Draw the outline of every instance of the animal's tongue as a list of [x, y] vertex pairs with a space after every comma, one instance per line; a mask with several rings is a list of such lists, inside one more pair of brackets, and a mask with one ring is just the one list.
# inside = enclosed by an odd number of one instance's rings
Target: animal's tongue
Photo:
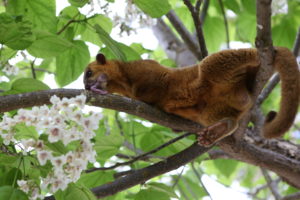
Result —
[[97, 83], [91, 87], [91, 91], [98, 93], [102, 95], [104, 95], [108, 93], [106, 90], [98, 89], [97, 86], [98, 84]]

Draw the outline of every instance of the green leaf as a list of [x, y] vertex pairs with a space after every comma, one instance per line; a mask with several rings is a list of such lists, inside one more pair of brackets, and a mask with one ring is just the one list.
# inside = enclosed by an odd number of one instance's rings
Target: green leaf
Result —
[[16, 189], [10, 186], [3, 186], [1, 187], [0, 188], [0, 199], [5, 200], [28, 200], [28, 198], [26, 194], [22, 191], [18, 189]]
[[237, 39], [247, 42], [254, 43], [254, 41], [256, 34], [256, 17], [254, 14], [250, 14], [245, 12], [242, 12], [237, 19], [236, 25], [237, 31]]
[[43, 58], [52, 57], [60, 55], [68, 49], [72, 48], [73, 47], [72, 43], [56, 35], [49, 32], [39, 30], [34, 32], [37, 38], [36, 39], [31, 46], [27, 49], [29, 53], [35, 57]]
[[[119, 48], [125, 55], [127, 61], [130, 61], [137, 60], [141, 59], [140, 55], [134, 50], [130, 47], [126, 45], [121, 43], [117, 43], [117, 44]], [[101, 51], [106, 57], [108, 59], [118, 59], [109, 48], [102, 48]]]
[[75, 184], [69, 184], [68, 188], [64, 191], [59, 190], [59, 191], [55, 193], [55, 199], [58, 200], [96, 200], [96, 198], [93, 194], [88, 188], [81, 186], [79, 186]]
[[170, 9], [171, 9], [171, 5], [169, 4], [168, 0], [150, 0], [152, 1], [146, 0], [133, 0], [134, 3], [144, 12], [154, 18], [158, 18], [162, 16], [163, 15], [167, 14]]
[[0, 48], [0, 60], [1, 62], [5, 62], [10, 59], [16, 55], [17, 51], [6, 47], [5, 47], [1, 50]]
[[16, 132], [15, 136], [14, 136], [17, 140], [24, 139], [33, 139], [37, 140], [39, 136], [34, 126], [26, 126], [25, 123], [20, 123], [18, 124], [14, 127]]
[[240, 13], [240, 7], [238, 2], [236, 1], [238, 0], [225, 0], [224, 3], [225, 6], [229, 9], [235, 12], [236, 13]]
[[110, 37], [110, 36], [100, 25], [96, 24], [94, 27], [100, 39], [113, 54], [117, 59], [122, 61], [126, 61], [126, 57], [124, 53], [119, 49], [119, 46], [117, 42]]
[[[222, 19], [218, 17], [213, 17], [207, 16], [205, 20], [203, 28], [204, 34], [206, 41], [207, 46], [209, 51], [212, 52], [218, 51], [223, 41], [224, 43], [225, 39], [225, 31], [224, 24]], [[213, 23], [213, 27], [212, 25]]]
[[155, 200], [153, 199], [158, 200], [170, 200], [170, 198], [168, 194], [164, 192], [162, 192], [158, 190], [156, 190], [152, 188], [148, 189], [144, 189], [139, 192], [135, 195], [134, 200]]
[[1, 13], [0, 16], [0, 43], [5, 45], [15, 50], [21, 50], [26, 48], [31, 45], [35, 38], [34, 34], [32, 32], [32, 24], [27, 20], [23, 20], [22, 17], [13, 18], [12, 16], [7, 13]]
[[168, 194], [168, 196], [175, 198], [179, 198], [176, 194], [173, 188], [161, 183], [157, 183], [151, 182], [153, 183], [150, 183], [147, 185], [151, 187], [149, 188], [152, 188], [158, 191], [164, 192], [164, 193]]
[[120, 148], [123, 142], [123, 138], [121, 135], [117, 134], [110, 134], [110, 135], [97, 137], [94, 147], [98, 155], [98, 158], [102, 163], [119, 152], [119, 148]]
[[16, 162], [18, 159], [18, 157], [17, 156], [13, 156], [4, 154], [0, 154], [0, 163], [1, 165], [10, 166], [14, 166]]
[[245, 11], [246, 11], [251, 14], [254, 14], [255, 16], [256, 10], [256, 5], [255, 1], [247, 0], [241, 0], [242, 5]]
[[16, 180], [18, 180], [22, 178], [22, 173], [20, 169], [16, 168], [11, 168], [7, 173], [6, 172], [4, 178], [3, 176], [4, 181], [3, 179], [3, 185], [13, 185], [16, 177]]
[[228, 178], [236, 169], [238, 165], [238, 162], [234, 160], [226, 159], [215, 159], [217, 160], [213, 160], [213, 162], [215, 166], [222, 174]]
[[82, 41], [78, 40], [73, 42], [73, 48], [72, 48], [57, 56], [56, 61], [56, 75], [57, 73], [56, 79], [57, 83], [61, 86], [64, 86], [70, 83], [78, 78], [81, 73], [82, 73], [89, 62], [90, 58], [90, 56], [88, 48], [86, 44]]
[[85, 4], [89, 2], [89, 0], [68, 0], [69, 3], [73, 6], [79, 7], [83, 7]]
[[83, 185], [88, 188], [92, 188], [114, 180], [113, 175], [116, 172], [110, 171], [97, 171], [89, 173], [82, 174], [82, 175], [76, 184]]
[[17, 94], [22, 93], [31, 92], [35, 91], [46, 90], [50, 89], [47, 85], [40, 81], [35, 79], [29, 78], [20, 78], [13, 82], [12, 86], [10, 90], [3, 93], [1, 95]]
[[294, 25], [296, 24], [292, 17], [286, 16], [280, 20], [280, 23], [275, 25], [272, 29], [272, 38], [274, 42], [274, 45], [279, 46], [284, 46], [290, 48], [292, 48], [296, 37], [298, 27]]
[[57, 32], [56, 31], [57, 20], [55, 11], [56, 7], [55, 4], [55, 0], [49, 0], [45, 1], [37, 0], [9, 0], [8, 3], [8, 11], [14, 15], [23, 15], [27, 18], [35, 25], [37, 29], [47, 30], [53, 33]]
[[[92, 18], [88, 20], [88, 23], [92, 25], [93, 26], [97, 24], [101, 27], [103, 28], [103, 29], [106, 33], [110, 33], [113, 25], [111, 20], [107, 17], [103, 15], [99, 14], [97, 14]], [[99, 35], [97, 33], [95, 29], [90, 26], [86, 26], [82, 34], [81, 32], [81, 36], [84, 41], [87, 41], [97, 45], [101, 47], [102, 43], [99, 39]]]

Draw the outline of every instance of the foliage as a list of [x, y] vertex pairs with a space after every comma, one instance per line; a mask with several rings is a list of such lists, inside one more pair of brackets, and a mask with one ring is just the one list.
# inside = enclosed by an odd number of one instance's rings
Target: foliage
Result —
[[[0, 83], [1, 95], [16, 94], [47, 89], [51, 88], [44, 83], [45, 75], [54, 74], [56, 83], [61, 87], [68, 85], [79, 77], [90, 60], [90, 54], [89, 45], [93, 44], [109, 58], [114, 58], [124, 60], [136, 60], [142, 57], [152, 58], [173, 65], [173, 61], [168, 59], [161, 49], [148, 50], [138, 43], [126, 45], [115, 40], [111, 35], [113, 27], [118, 28], [113, 17], [107, 9], [116, 4], [114, 0], [103, 1], [102, 9], [92, 10], [88, 14], [83, 12], [83, 8], [92, 8], [89, 0], [69, 0], [70, 5], [63, 9], [60, 13], [56, 14], [59, 1], [51, 0], [6, 0], [0, 4]], [[207, 156], [197, 159], [194, 163], [196, 170], [189, 164], [182, 170], [160, 176], [141, 186], [136, 186], [106, 199], [201, 199], [208, 194], [196, 171], [209, 175], [224, 185], [229, 187], [233, 184], [240, 183], [239, 187], [247, 188], [247, 192], [252, 193], [255, 186], [265, 184], [265, 180], [259, 176], [258, 169], [234, 160], [226, 159], [211, 160]], [[146, 121], [137, 117], [103, 109], [103, 117], [99, 122], [99, 128], [95, 131], [96, 135], [91, 141], [97, 154], [96, 161], [98, 166], [111, 166], [115, 163], [124, 161], [124, 155], [132, 157], [140, 153], [149, 151], [177, 136], [169, 129]], [[46, 142], [45, 135], [35, 129], [35, 125], [20, 124], [13, 127], [16, 134], [14, 142], [0, 137], [0, 199], [29, 199], [29, 195], [20, 190], [20, 180], [33, 180], [32, 184], [39, 185], [41, 177], [45, 179], [51, 170], [50, 163], [43, 165], [37, 161], [37, 152], [26, 154], [20, 142], [25, 139], [42, 140], [46, 143], [47, 148], [59, 155], [63, 155], [67, 149], [73, 149], [80, 144], [75, 143], [66, 147], [61, 143]], [[90, 189], [114, 180], [114, 174], [122, 171], [139, 169], [161, 160], [182, 150], [194, 142], [194, 138], [190, 137], [181, 140], [155, 153], [145, 160], [139, 160], [129, 166], [108, 170], [98, 170], [88, 173], [82, 173], [77, 183], [70, 183], [65, 191], [52, 191], [57, 199], [95, 199]], [[253, 45], [256, 33], [255, 1], [243, 0], [222, 0], [227, 16], [230, 40], [246, 43]], [[272, 17], [273, 44], [291, 48], [295, 39], [300, 19], [300, 5], [298, 0], [288, 0], [286, 5], [286, 11], [274, 13]], [[195, 32], [193, 21], [188, 10], [181, 1], [173, 0], [132, 0], [133, 4], [137, 7], [135, 11], [141, 19], [146, 13], [148, 21], [161, 17], [173, 9], [183, 21], [188, 30]], [[204, 35], [209, 52], [215, 52], [225, 47], [226, 29], [219, 1], [211, 1], [203, 26]], [[295, 190], [290, 186], [282, 185], [280, 189], [289, 194]], [[18, 116], [16, 110], [5, 115], [1, 114], [1, 118]], [[261, 199], [266, 199], [269, 195], [269, 191], [257, 193]], [[268, 100], [264, 106], [268, 108], [275, 106]], [[87, 168], [91, 169], [95, 166], [90, 163]], [[278, 98], [278, 94], [273, 94], [272, 98]], [[42, 188], [42, 194], [48, 189]], [[5, 130], [0, 126], [0, 132]], [[73, 122], [67, 126], [74, 126]], [[91, 114], [85, 114], [87, 118]]]

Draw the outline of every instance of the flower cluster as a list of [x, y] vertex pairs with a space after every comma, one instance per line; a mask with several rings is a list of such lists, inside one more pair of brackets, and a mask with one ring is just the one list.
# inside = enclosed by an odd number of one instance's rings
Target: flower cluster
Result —
[[[74, 182], [78, 180], [82, 171], [86, 169], [88, 162], [95, 162], [96, 153], [93, 149], [93, 144], [91, 140], [95, 135], [94, 130], [98, 129], [98, 126], [101, 115], [97, 113], [84, 114], [82, 110], [85, 104], [86, 98], [83, 94], [70, 99], [65, 98], [61, 99], [56, 96], [51, 97], [50, 101], [53, 105], [49, 107], [45, 105], [40, 107], [34, 107], [30, 110], [20, 109], [16, 115], [12, 118], [5, 114], [1, 123], [0, 121], [0, 135], [3, 139], [4, 144], [15, 143], [19, 142], [24, 150], [24, 153], [34, 150], [40, 165], [44, 165], [48, 162], [52, 164], [52, 169], [45, 178], [41, 178], [41, 183], [40, 188], [53, 193], [60, 189], [64, 190], [70, 182]], [[16, 133], [14, 127], [20, 123], [35, 127], [37, 133], [47, 135], [48, 139], [47, 141], [40, 139], [29, 139], [18, 141], [14, 137]], [[30, 195], [32, 199], [42, 198], [37, 190], [29, 180], [18, 180], [19, 187]], [[65, 154], [54, 152], [48, 147], [46, 143], [55, 143], [60, 141], [68, 149], [69, 143], [74, 147]]]
[[19, 68], [8, 64], [6, 64], [2, 70], [5, 74], [9, 76], [12, 75], [17, 75], [19, 72]]

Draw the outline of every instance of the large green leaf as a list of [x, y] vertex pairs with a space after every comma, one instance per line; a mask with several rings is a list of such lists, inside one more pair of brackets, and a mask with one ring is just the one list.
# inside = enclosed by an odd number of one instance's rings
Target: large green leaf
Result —
[[158, 200], [170, 200], [170, 196], [166, 193], [155, 189], [153, 188], [149, 188], [151, 189], [144, 189], [139, 192], [135, 195], [134, 200], [155, 200], [153, 199]]
[[222, 43], [223, 42], [225, 41], [225, 27], [222, 18], [217, 17], [213, 17], [207, 16], [203, 27], [204, 34], [209, 52], [214, 52], [219, 50]]
[[236, 169], [238, 165], [238, 162], [234, 160], [226, 159], [217, 159], [213, 161], [213, 162], [215, 166], [224, 176], [229, 177]]
[[18, 140], [25, 139], [33, 139], [37, 140], [39, 136], [35, 128], [36, 127], [30, 126], [26, 126], [25, 123], [20, 123], [16, 125], [15, 128], [16, 133], [14, 137], [16, 137], [14, 138]]
[[245, 42], [249, 42], [253, 44], [256, 34], [256, 16], [252, 14], [250, 14], [246, 12], [242, 12], [237, 18], [236, 26], [237, 30], [237, 39], [242, 41]]
[[[134, 50], [130, 47], [126, 45], [121, 43], [117, 43], [117, 44], [119, 48], [125, 55], [127, 61], [137, 60], [141, 59], [140, 55]], [[109, 59], [118, 59], [118, 57], [116, 57], [110, 49], [106, 47], [101, 49], [101, 53], [102, 53]]]
[[144, 12], [154, 18], [158, 18], [162, 16], [163, 15], [167, 14], [171, 8], [170, 4], [169, 4], [168, 0], [150, 0], [152, 1], [146, 0], [133, 0], [134, 3]]
[[279, 46], [284, 46], [290, 48], [292, 48], [296, 37], [298, 27], [294, 25], [296, 24], [295, 21], [292, 16], [284, 16], [280, 21], [280, 23], [276, 24], [272, 29], [272, 38], [274, 42], [274, 45]]
[[32, 24], [27, 20], [23, 20], [23, 18], [21, 17], [14, 18], [10, 15], [7, 13], [1, 13], [0, 16], [0, 43], [5, 45], [13, 49], [17, 50], [21, 50], [26, 48], [31, 45], [35, 38], [34, 34], [32, 32]]
[[126, 61], [126, 57], [124, 53], [120, 50], [118, 43], [110, 37], [110, 35], [99, 25], [97, 23], [94, 27], [100, 39], [106, 46], [115, 56], [118, 60]]
[[[109, 18], [103, 15], [99, 14], [97, 14], [92, 18], [88, 20], [88, 23], [93, 26], [97, 24], [101, 27], [103, 28], [106, 33], [110, 33], [112, 29], [113, 24]], [[81, 36], [84, 41], [86, 41], [90, 42], [99, 46], [103, 45], [102, 44], [101, 40], [99, 40], [99, 36], [96, 32], [94, 28], [86, 24], [85, 29], [81, 34]]]
[[37, 91], [42, 90], [46, 90], [50, 89], [47, 85], [40, 81], [35, 79], [29, 78], [20, 78], [13, 82], [12, 86], [10, 90], [3, 93], [1, 95], [17, 94], [22, 93]]
[[42, 58], [53, 57], [59, 55], [60, 55], [65, 51], [70, 48], [73, 47], [72, 43], [56, 35], [49, 32], [39, 30], [34, 32], [37, 38], [36, 39], [31, 46], [27, 49], [30, 54], [36, 57]]
[[116, 172], [110, 171], [97, 171], [89, 173], [82, 174], [82, 175], [78, 181], [77, 184], [79, 184], [83, 185], [88, 188], [92, 188], [114, 180], [113, 175]]
[[115, 134], [110, 134], [112, 135], [103, 136], [99, 137], [98, 135], [94, 147], [95, 151], [96, 150], [98, 157], [99, 161], [103, 164], [103, 162], [107, 160], [109, 158], [115, 155], [119, 152], [119, 148], [120, 148], [123, 142], [123, 138], [121, 135]]
[[9, 0], [8, 3], [8, 12], [9, 12], [15, 15], [23, 15], [27, 17], [36, 27], [36, 28], [51, 31], [49, 32], [55, 33], [56, 31], [57, 19], [55, 15], [55, 8], [56, 10], [55, 0], [49, 0], [45, 1], [37, 0]]
[[68, 0], [68, 1], [72, 6], [81, 7], [85, 5], [85, 4], [89, 2], [89, 0]]
[[68, 188], [64, 191], [59, 190], [55, 195], [55, 199], [58, 200], [96, 200], [96, 198], [91, 191], [87, 188], [83, 186], [79, 186], [75, 184], [71, 183], [73, 184], [69, 184]]
[[64, 86], [68, 84], [77, 79], [89, 62], [90, 56], [88, 48], [86, 44], [82, 41], [77, 40], [73, 42], [73, 48], [72, 48], [57, 56], [56, 61], [56, 74], [57, 74], [56, 79], [57, 83], [61, 86]]
[[28, 198], [26, 194], [22, 191], [18, 189], [16, 189], [11, 186], [3, 186], [1, 187], [0, 188], [0, 199], [3, 200], [28, 200]]
[[3, 47], [1, 51], [0, 49], [1, 54], [0, 52], [0, 61], [4, 63], [8, 60], [15, 56], [17, 52], [18, 51], [9, 48]]
[[8, 155], [1, 153], [0, 156], [0, 164], [3, 165], [9, 166], [13, 166], [17, 163], [16, 162], [19, 158], [16, 156]]

